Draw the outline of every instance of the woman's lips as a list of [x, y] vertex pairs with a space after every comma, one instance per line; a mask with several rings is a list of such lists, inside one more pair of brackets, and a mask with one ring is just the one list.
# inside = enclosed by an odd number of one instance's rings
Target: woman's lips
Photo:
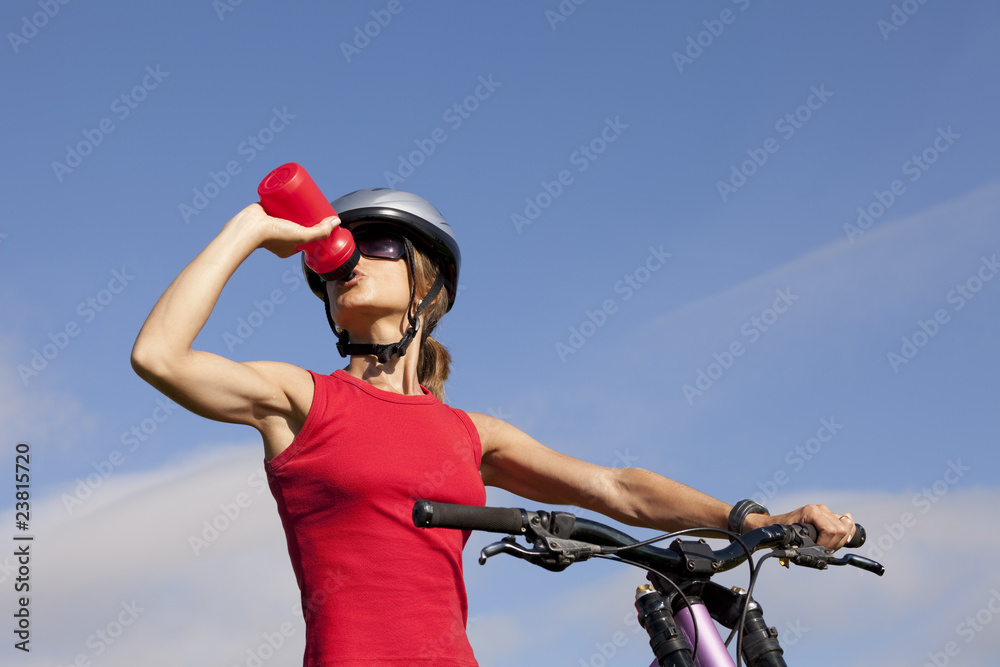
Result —
[[365, 276], [365, 273], [355, 270], [348, 278], [336, 281], [336, 285], [340, 287], [349, 287], [356, 284], [360, 278]]

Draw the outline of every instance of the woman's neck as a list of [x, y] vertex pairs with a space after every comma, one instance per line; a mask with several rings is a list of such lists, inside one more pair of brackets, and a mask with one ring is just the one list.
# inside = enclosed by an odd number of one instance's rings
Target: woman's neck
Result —
[[415, 339], [410, 345], [405, 356], [401, 357], [395, 356], [388, 362], [384, 364], [379, 363], [374, 355], [352, 355], [344, 372], [367, 382], [376, 388], [404, 395], [419, 395], [423, 393], [419, 384], [417, 369], [420, 343], [419, 339]]

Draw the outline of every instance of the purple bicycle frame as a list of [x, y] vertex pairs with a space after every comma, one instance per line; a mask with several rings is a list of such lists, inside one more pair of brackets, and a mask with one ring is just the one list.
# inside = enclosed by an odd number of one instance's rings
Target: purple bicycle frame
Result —
[[[674, 616], [674, 620], [694, 648], [695, 640], [695, 625], [698, 629], [697, 640], [697, 651], [694, 657], [697, 667], [736, 667], [705, 605], [700, 602], [692, 602], [691, 606], [680, 609]], [[658, 667], [659, 663], [655, 658], [649, 667]]]

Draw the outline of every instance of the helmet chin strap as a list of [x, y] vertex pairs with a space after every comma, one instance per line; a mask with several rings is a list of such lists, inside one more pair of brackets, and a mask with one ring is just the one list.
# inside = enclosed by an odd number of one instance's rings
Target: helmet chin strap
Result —
[[411, 241], [404, 237], [404, 242], [408, 267], [413, 277], [407, 314], [409, 325], [402, 338], [394, 344], [358, 344], [349, 342], [349, 333], [345, 330], [337, 328], [330, 313], [329, 296], [327, 292], [324, 299], [329, 323], [338, 339], [337, 350], [342, 357], [372, 355], [376, 357], [379, 363], [386, 364], [395, 356], [404, 357], [409, 345], [415, 337], [420, 327], [419, 315], [434, 299], [444, 284], [443, 275], [439, 272], [427, 295], [419, 302], [414, 311], [415, 290], [416, 284], [414, 266], [414, 253]]

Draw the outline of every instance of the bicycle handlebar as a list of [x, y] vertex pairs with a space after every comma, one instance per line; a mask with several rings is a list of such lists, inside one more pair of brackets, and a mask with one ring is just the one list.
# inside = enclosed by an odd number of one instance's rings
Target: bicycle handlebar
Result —
[[[864, 545], [866, 541], [866, 532], [864, 528], [861, 524], [855, 524], [855, 531], [848, 542], [843, 546], [846, 548], [855, 549]], [[814, 525], [810, 524], [792, 524], [800, 527], [805, 531], [805, 535], [810, 541], [816, 542], [818, 535], [818, 531]]]
[[[746, 560], [748, 554], [763, 548], [780, 549], [783, 557], [798, 564], [823, 569], [829, 564], [840, 565], [850, 564], [880, 575], [885, 571], [879, 563], [852, 554], [837, 560], [830, 558], [828, 551], [814, 544], [819, 532], [810, 524], [770, 525], [743, 534], [740, 540], [718, 550], [694, 547], [689, 543], [683, 548], [661, 548], [645, 544], [637, 547], [638, 540], [610, 526], [562, 512], [530, 512], [523, 509], [470, 506], [421, 500], [414, 503], [413, 525], [424, 528], [447, 528], [484, 531], [527, 536], [534, 542], [541, 543], [542, 551], [527, 551], [507, 541], [484, 550], [481, 562], [495, 553], [505, 552], [528, 558], [549, 569], [560, 569], [592, 555], [627, 552], [628, 559], [660, 571], [710, 575], [734, 568]], [[864, 543], [866, 534], [862, 525], [856, 525], [856, 533], [847, 547], [856, 548]]]
[[[653, 547], [651, 542], [677, 535], [666, 535], [643, 543], [611, 526], [563, 512], [527, 511], [523, 509], [471, 506], [419, 500], [413, 506], [413, 525], [422, 528], [446, 528], [504, 533], [509, 536], [482, 549], [479, 561], [482, 565], [490, 556], [505, 553], [557, 572], [574, 563], [594, 557], [609, 558], [646, 569], [652, 586], [640, 587], [635, 596], [640, 623], [650, 636], [650, 645], [660, 665], [731, 664], [725, 645], [709, 619], [713, 619], [737, 633], [737, 654], [747, 658], [747, 665], [781, 667], [785, 666], [776, 631], [765, 624], [760, 606], [751, 597], [759, 566], [753, 568], [752, 553], [766, 547], [774, 550], [762, 560], [776, 556], [786, 566], [790, 563], [822, 570], [831, 565], [851, 565], [882, 575], [885, 569], [878, 562], [853, 554], [834, 559], [831, 551], [814, 543], [818, 532], [814, 526], [802, 524], [765, 526], [738, 536], [715, 528], [719, 534], [738, 539], [715, 551], [703, 540], [674, 539], [668, 548]], [[711, 582], [711, 576], [735, 567], [750, 559], [751, 575], [748, 590], [728, 589]], [[861, 546], [865, 540], [865, 530], [859, 524], [849, 546]], [[704, 622], [711, 631], [706, 634], [699, 655], [699, 625]], [[522, 535], [531, 548], [518, 543], [514, 535]], [[684, 591], [695, 592], [696, 605], [687, 598]], [[701, 655], [725, 656], [725, 660], [709, 658], [702, 660]], [[704, 532], [710, 529], [696, 529], [680, 533]], [[680, 599], [686, 607], [678, 607]]]
[[519, 535], [524, 533], [528, 524], [528, 518], [525, 510], [514, 508], [498, 508], [442, 503], [423, 500], [415, 502], [413, 513], [414, 524], [418, 527], [433, 527], [483, 531]]
[[[422, 500], [415, 503], [413, 516], [416, 527], [436, 527], [469, 530], [477, 530], [515, 535], [523, 534], [527, 530], [529, 523], [529, 514], [523, 509], [474, 506], [444, 503]], [[866, 540], [866, 531], [862, 525], [856, 523], [856, 531], [845, 547], [854, 549], [863, 546]], [[801, 532], [801, 536], [815, 542], [818, 536], [818, 530], [811, 524], [793, 524]], [[579, 522], [587, 520], [575, 519]]]

